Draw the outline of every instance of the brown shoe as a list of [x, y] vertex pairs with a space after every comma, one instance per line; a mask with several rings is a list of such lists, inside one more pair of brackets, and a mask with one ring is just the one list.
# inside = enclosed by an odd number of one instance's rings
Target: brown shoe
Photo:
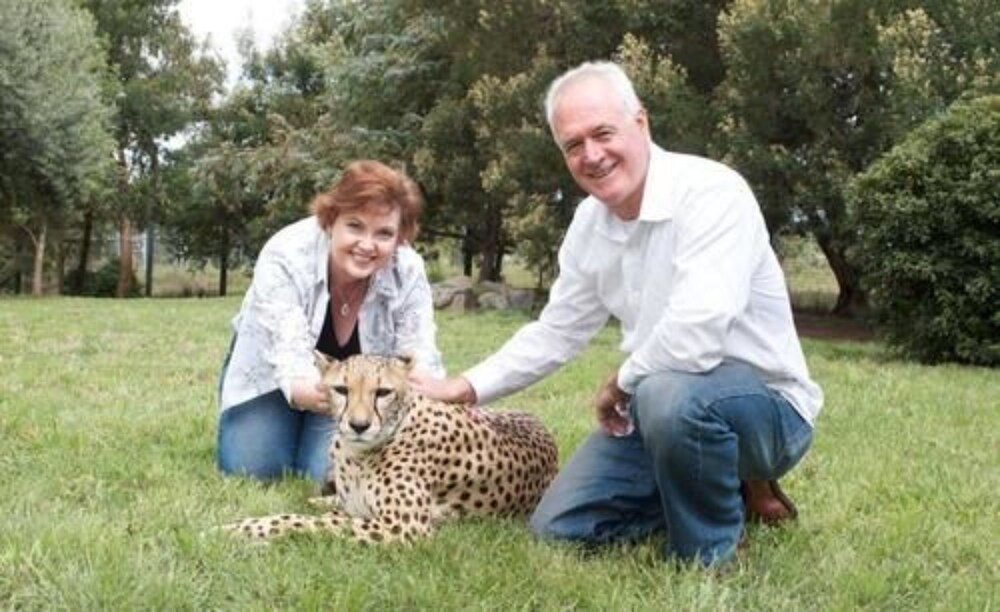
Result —
[[744, 499], [746, 519], [749, 522], [758, 522], [768, 525], [776, 525], [784, 521], [797, 518], [797, 510], [794, 504], [784, 493], [776, 480], [750, 480], [741, 482], [741, 493]]

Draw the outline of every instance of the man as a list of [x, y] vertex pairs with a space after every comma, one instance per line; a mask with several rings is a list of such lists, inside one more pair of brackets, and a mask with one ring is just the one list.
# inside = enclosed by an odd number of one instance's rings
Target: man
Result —
[[640, 537], [665, 528], [667, 556], [709, 565], [732, 558], [748, 517], [774, 522], [794, 516], [795, 510], [776, 482], [803, 457], [812, 440], [812, 425], [822, 405], [822, 391], [810, 379], [793, 322], [785, 283], [756, 200], [744, 180], [730, 168], [702, 158], [666, 152], [651, 142], [647, 116], [625, 72], [612, 63], [586, 63], [555, 79], [545, 101], [550, 130], [576, 183], [590, 195], [579, 205], [559, 253], [559, 273], [540, 318], [522, 328], [499, 351], [460, 376], [442, 382], [418, 377], [412, 383], [427, 396], [447, 400], [485, 403], [530, 385], [578, 354], [613, 314], [621, 323], [624, 362], [599, 392], [595, 407], [600, 428], [583, 443], [547, 491], [531, 519], [531, 528], [540, 536], [593, 543]]

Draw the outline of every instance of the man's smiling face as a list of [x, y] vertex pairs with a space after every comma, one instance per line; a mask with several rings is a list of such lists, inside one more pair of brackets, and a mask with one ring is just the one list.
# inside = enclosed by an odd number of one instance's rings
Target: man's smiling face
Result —
[[618, 217], [625, 220], [636, 218], [639, 213], [650, 153], [649, 129], [645, 111], [641, 109], [634, 113], [628, 111], [624, 102], [611, 85], [599, 78], [590, 76], [566, 84], [560, 92], [554, 106], [552, 129], [555, 140], [576, 183], [589, 194], [600, 200]]

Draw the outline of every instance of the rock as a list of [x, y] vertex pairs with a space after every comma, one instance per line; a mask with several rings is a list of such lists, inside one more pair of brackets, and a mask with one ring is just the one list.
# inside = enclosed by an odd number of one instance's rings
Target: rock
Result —
[[488, 309], [505, 310], [510, 308], [510, 303], [506, 296], [501, 292], [491, 291], [487, 291], [478, 295], [478, 301], [481, 308]]
[[447, 307], [450, 311], [465, 312], [477, 309], [479, 304], [476, 294], [472, 289], [455, 290]]
[[502, 283], [488, 281], [475, 285], [470, 277], [459, 276], [431, 285], [433, 300], [435, 309], [446, 309], [463, 312], [479, 308], [501, 310], [515, 309], [528, 310], [533, 309], [537, 300], [536, 292], [531, 289], [512, 288]]
[[515, 289], [511, 288], [508, 292], [506, 297], [510, 308], [526, 310], [530, 310], [534, 307], [536, 295], [534, 289]]

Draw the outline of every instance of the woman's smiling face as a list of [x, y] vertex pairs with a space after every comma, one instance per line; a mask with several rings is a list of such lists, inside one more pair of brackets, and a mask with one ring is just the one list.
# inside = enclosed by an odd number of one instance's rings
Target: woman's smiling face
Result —
[[399, 243], [400, 219], [400, 210], [397, 206], [368, 205], [361, 208], [339, 214], [330, 228], [331, 250], [331, 265], [336, 283], [348, 283], [366, 279], [389, 262]]

